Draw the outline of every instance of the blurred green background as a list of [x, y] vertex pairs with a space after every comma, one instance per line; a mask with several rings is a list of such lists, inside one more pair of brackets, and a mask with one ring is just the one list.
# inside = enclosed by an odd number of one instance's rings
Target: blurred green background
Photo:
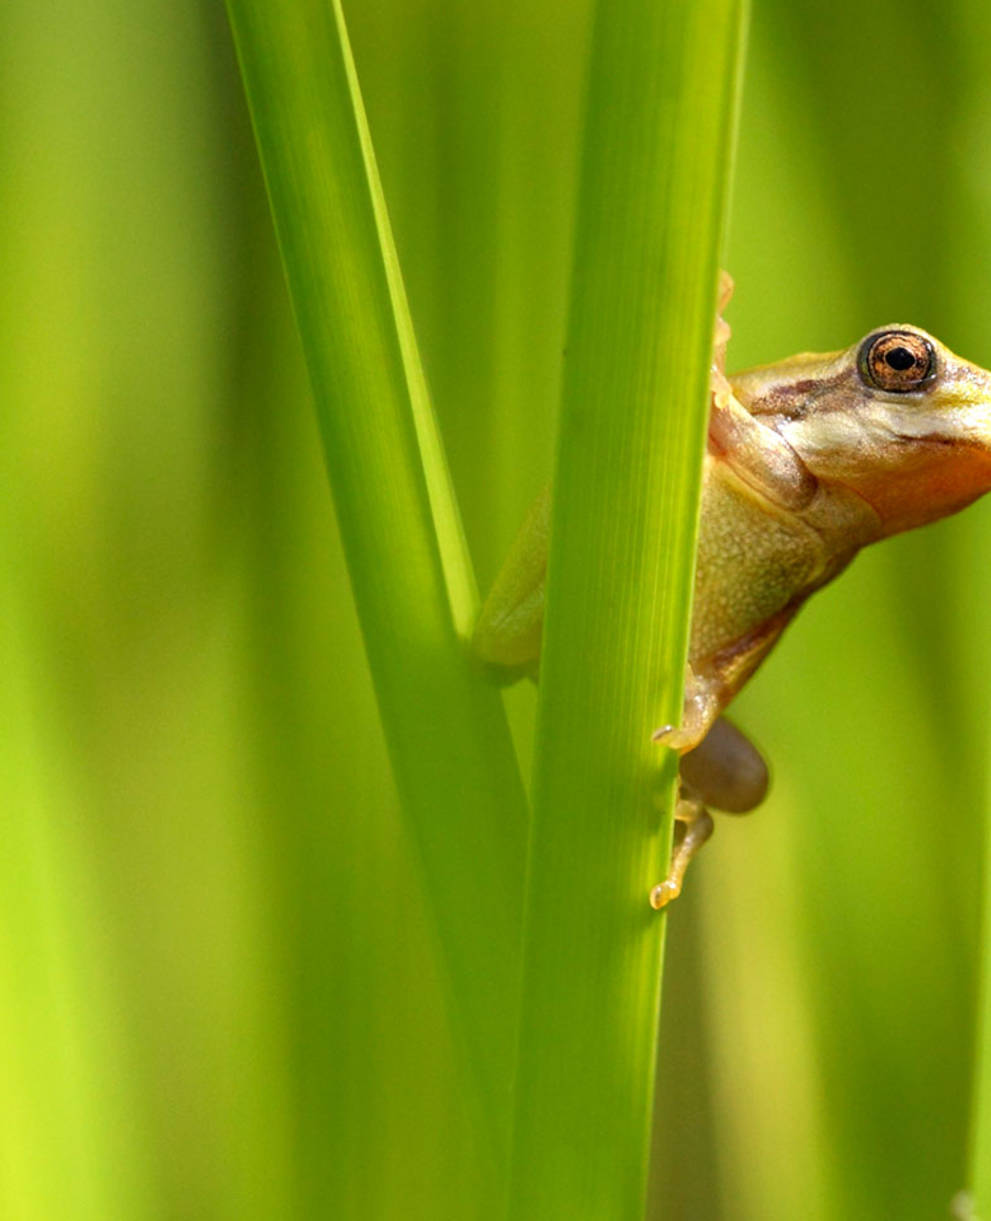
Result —
[[[224, 14], [213, 3], [10, 0], [0, 10], [0, 463], [3, 468], [0, 787], [0, 1216], [16, 1221], [202, 1218], [454, 1219], [480, 1168], [456, 1068], [433, 935], [391, 783]], [[869, 553], [806, 610], [735, 711], [773, 759], [775, 793], [752, 821], [723, 820], [670, 917], [651, 1217], [722, 1221], [942, 1216], [964, 1181], [976, 988], [978, 888], [986, 803], [991, 504]], [[369, 0], [345, 6], [417, 329], [483, 587], [548, 470], [561, 361], [587, 6], [578, 0]], [[727, 262], [737, 280], [730, 367], [846, 345], [882, 322], [913, 321], [978, 363], [991, 364], [986, 311], [991, 260], [991, 16], [977, 2], [800, 5], [758, 0], [754, 8]], [[521, 687], [507, 696], [525, 760], [535, 694]]]

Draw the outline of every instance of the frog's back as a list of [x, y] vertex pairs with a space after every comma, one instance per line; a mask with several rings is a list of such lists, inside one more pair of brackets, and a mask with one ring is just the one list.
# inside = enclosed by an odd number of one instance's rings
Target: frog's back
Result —
[[[709, 455], [705, 463], [692, 629], [689, 658], [694, 665], [734, 645], [795, 601], [797, 591], [814, 589], [821, 581], [827, 561], [819, 534], [793, 514], [780, 513], [736, 477], [726, 463]], [[541, 645], [551, 493], [546, 488], [537, 498], [482, 609], [472, 644], [474, 653], [504, 681], [537, 673]]]

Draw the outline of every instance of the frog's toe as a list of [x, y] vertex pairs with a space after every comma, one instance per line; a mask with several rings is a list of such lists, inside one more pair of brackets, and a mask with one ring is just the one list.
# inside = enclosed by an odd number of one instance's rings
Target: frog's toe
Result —
[[680, 727], [668, 724], [654, 730], [651, 736], [652, 741], [662, 744], [680, 753], [684, 753], [698, 746], [705, 734], [701, 727], [689, 725]]
[[680, 895], [681, 891], [681, 880], [667, 879], [652, 888], [649, 898], [651, 906], [656, 910], [660, 910]]
[[687, 867], [695, 855], [712, 834], [713, 820], [708, 812], [697, 799], [683, 796], [678, 800], [675, 812], [675, 818], [678, 824], [675, 843], [667, 876], [663, 881], [652, 888], [648, 898], [654, 910], [660, 910], [680, 895]]

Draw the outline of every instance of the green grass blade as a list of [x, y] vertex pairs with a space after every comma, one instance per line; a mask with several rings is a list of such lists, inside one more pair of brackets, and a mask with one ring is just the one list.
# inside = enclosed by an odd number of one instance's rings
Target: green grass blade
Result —
[[988, 889], [988, 880], [991, 876], [991, 835], [986, 832], [985, 841], [983, 911], [979, 976], [979, 996], [976, 1037], [976, 1054], [973, 1079], [974, 1095], [972, 1113], [969, 1177], [973, 1195], [973, 1215], [975, 1219], [991, 1217], [991, 965], [988, 948], [991, 943], [991, 894]]
[[512, 1221], [574, 1216], [630, 1221], [643, 1215], [664, 920], [649, 909], [648, 891], [664, 874], [670, 823], [657, 815], [653, 799], [659, 766], [670, 798], [676, 761], [649, 741], [653, 727], [680, 718], [718, 266], [737, 98], [744, 12], [737, 0], [657, 5], [645, 0], [599, 4], [593, 38], [563, 411], [558, 459], [538, 734], [510, 1207]]
[[515, 992], [520, 927], [525, 801], [499, 697], [471, 673], [459, 641], [473, 614], [473, 583], [444, 462], [423, 381], [340, 5], [304, 0], [273, 5], [262, 0], [229, 0], [229, 12], [318, 413], [344, 547], [394, 770], [423, 864], [465, 1036], [497, 1144], [505, 1129], [513, 1021], [505, 1000]]

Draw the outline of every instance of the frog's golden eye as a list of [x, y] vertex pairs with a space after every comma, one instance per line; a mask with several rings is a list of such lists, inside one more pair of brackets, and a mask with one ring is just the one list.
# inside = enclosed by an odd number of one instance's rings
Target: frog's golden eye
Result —
[[861, 373], [870, 384], [882, 390], [892, 392], [908, 392], [920, 389], [931, 379], [935, 371], [935, 355], [932, 345], [924, 336], [908, 331], [891, 331], [869, 337], [863, 344], [859, 359]]

